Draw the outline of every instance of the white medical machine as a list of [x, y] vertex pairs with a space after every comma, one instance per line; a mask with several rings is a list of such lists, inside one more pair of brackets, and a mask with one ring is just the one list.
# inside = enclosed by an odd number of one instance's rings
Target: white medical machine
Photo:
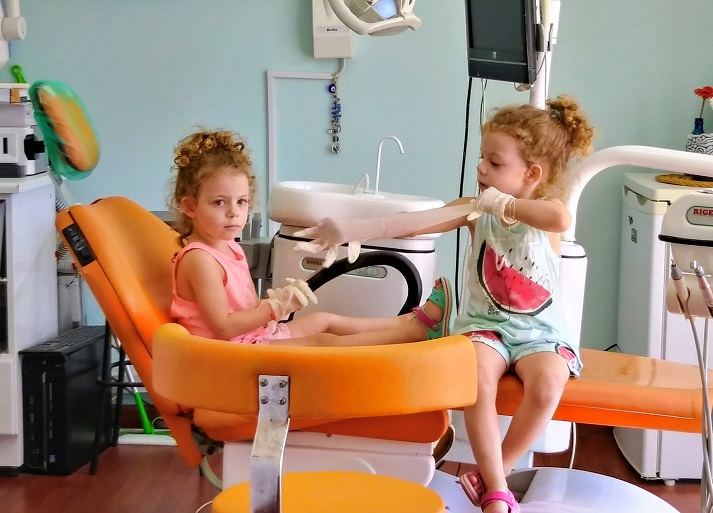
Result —
[[[281, 224], [274, 240], [272, 259], [273, 284], [280, 287], [288, 277], [306, 279], [322, 268], [323, 256], [295, 250], [296, 243], [304, 238], [294, 237], [295, 232], [314, 225], [324, 217], [362, 217], [401, 211], [426, 210], [445, 206], [439, 199], [371, 191], [367, 188], [317, 182], [280, 182], [273, 187], [270, 194], [269, 213], [270, 219]], [[296, 316], [313, 311], [328, 311], [342, 315], [368, 317], [383, 317], [397, 315], [407, 296], [407, 283], [403, 276], [387, 266], [375, 265], [353, 271], [315, 290], [319, 303], [300, 310]], [[422, 284], [421, 303], [427, 298], [435, 281], [436, 263], [435, 240], [441, 234], [430, 234], [409, 238], [370, 241], [362, 246], [362, 253], [379, 250], [395, 252], [409, 260], [417, 270]], [[337, 258], [347, 257], [347, 250], [342, 246]]]
[[28, 98], [28, 84], [0, 83], [0, 178], [19, 178], [32, 175], [46, 171], [47, 163], [44, 157], [45, 148], [35, 121], [33, 108]]
[[[689, 324], [682, 316], [667, 311], [665, 297], [670, 274], [671, 251], [669, 246], [659, 239], [664, 216], [673, 202], [702, 188], [656, 182], [656, 172], [636, 172], [623, 174], [623, 204], [621, 234], [620, 284], [617, 344], [623, 353], [697, 365], [696, 351]], [[671, 485], [675, 479], [699, 479], [702, 460], [699, 435], [666, 431], [614, 428], [614, 437], [624, 456], [642, 477], [648, 479], [661, 479]], [[703, 331], [703, 320], [698, 320], [699, 329]]]

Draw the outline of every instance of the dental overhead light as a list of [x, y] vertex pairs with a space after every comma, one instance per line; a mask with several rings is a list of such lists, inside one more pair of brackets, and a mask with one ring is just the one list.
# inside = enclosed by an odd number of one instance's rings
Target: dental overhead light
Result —
[[7, 0], [7, 14], [4, 11], [0, 3], [0, 69], [9, 61], [9, 49], [8, 40], [23, 40], [26, 35], [26, 23], [24, 19], [20, 14], [19, 0]]
[[398, 34], [409, 28], [416, 31], [421, 25], [420, 19], [413, 14], [412, 10], [416, 0], [329, 0], [329, 4], [336, 15], [348, 28], [360, 35], [372, 35], [377, 36]]

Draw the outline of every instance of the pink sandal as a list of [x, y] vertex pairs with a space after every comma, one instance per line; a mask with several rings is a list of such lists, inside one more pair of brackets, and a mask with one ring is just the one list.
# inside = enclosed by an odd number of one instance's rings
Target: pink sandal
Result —
[[520, 507], [511, 491], [504, 492], [502, 491], [490, 491], [492, 492], [487, 492], [481, 496], [481, 508], [484, 509], [489, 505], [495, 502], [500, 501], [505, 502], [508, 507], [508, 513], [520, 513]]
[[460, 476], [459, 482], [469, 500], [477, 507], [483, 509], [494, 502], [501, 501], [507, 504], [509, 513], [519, 513], [520, 509], [519, 505], [511, 491], [504, 492], [500, 491], [485, 492], [484, 484], [480, 472], [477, 467], [473, 471], [467, 472]]
[[473, 470], [460, 475], [459, 482], [469, 500], [477, 507], [481, 507], [482, 496], [486, 493], [481, 475], [477, 467]]
[[445, 337], [450, 334], [449, 324], [453, 304], [452, 299], [452, 290], [449, 282], [446, 277], [441, 277], [436, 281], [442, 286], [439, 288], [434, 287], [430, 295], [427, 300], [432, 302], [442, 309], [442, 317], [441, 321], [437, 322], [426, 313], [422, 306], [415, 307], [412, 310], [419, 322], [427, 328], [428, 336], [428, 340]]

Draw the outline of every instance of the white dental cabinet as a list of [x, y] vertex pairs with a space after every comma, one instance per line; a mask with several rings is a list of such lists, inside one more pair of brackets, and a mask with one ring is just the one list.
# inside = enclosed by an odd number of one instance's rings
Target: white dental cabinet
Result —
[[50, 177], [45, 173], [21, 178], [0, 178], [0, 209], [2, 222], [0, 232], [4, 232], [2, 258], [0, 288], [0, 471], [6, 472], [18, 468], [23, 462], [22, 405], [21, 374], [19, 351], [56, 336], [58, 330], [56, 240], [55, 221], [55, 187]]
[[[656, 172], [624, 173], [623, 184], [623, 204], [621, 232], [620, 287], [618, 318], [618, 347], [625, 353], [698, 365], [691, 327], [683, 316], [667, 312], [665, 304], [665, 291], [669, 277], [671, 254], [666, 244], [658, 239], [664, 214], [673, 201], [699, 188], [664, 184], [655, 181]], [[683, 478], [700, 479], [702, 464], [701, 435], [663, 431], [615, 428], [614, 435], [618, 445], [624, 456], [643, 478], [669, 481]], [[697, 321], [699, 337], [703, 337], [703, 319]]]

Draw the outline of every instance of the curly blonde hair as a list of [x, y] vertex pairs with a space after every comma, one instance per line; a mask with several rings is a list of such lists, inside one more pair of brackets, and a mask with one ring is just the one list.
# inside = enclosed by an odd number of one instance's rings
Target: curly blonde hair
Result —
[[202, 184], [217, 172], [227, 170], [232, 173], [247, 176], [249, 185], [250, 203], [252, 207], [256, 189], [256, 179], [253, 173], [251, 160], [248, 155], [245, 143], [235, 134], [229, 131], [215, 131], [201, 130], [179, 141], [174, 151], [175, 158], [172, 168], [176, 173], [173, 182], [173, 192], [169, 198], [169, 206], [175, 215], [175, 229], [178, 233], [178, 243], [183, 247], [193, 230], [192, 220], [182, 212], [180, 204], [183, 197], [197, 197]]
[[543, 169], [543, 178], [535, 190], [535, 197], [551, 197], [563, 199], [566, 193], [566, 172], [568, 162], [574, 157], [583, 157], [591, 153], [594, 131], [582, 109], [571, 96], [559, 96], [546, 102], [546, 109], [540, 109], [531, 105], [516, 105], [500, 108], [482, 127], [482, 134], [497, 132], [508, 134], [520, 142], [521, 155], [528, 165], [539, 164]]

